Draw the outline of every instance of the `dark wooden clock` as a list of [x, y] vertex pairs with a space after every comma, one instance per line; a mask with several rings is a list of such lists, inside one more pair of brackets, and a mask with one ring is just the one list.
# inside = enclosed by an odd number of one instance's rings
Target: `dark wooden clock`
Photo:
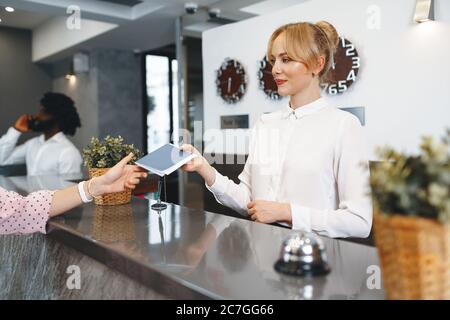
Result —
[[329, 94], [333, 95], [340, 94], [348, 90], [349, 87], [356, 81], [360, 65], [360, 58], [354, 45], [348, 40], [342, 37], [341, 36], [337, 51], [334, 57], [334, 64], [329, 72], [329, 82], [321, 85]]
[[272, 74], [272, 65], [268, 61], [266, 56], [261, 60], [259, 62], [259, 69], [258, 73], [259, 85], [260, 89], [265, 93], [267, 97], [273, 100], [278, 100], [282, 98], [278, 93], [278, 88]]
[[247, 86], [247, 78], [246, 73], [241, 63], [234, 59], [226, 58], [219, 69], [217, 70], [216, 79], [217, 92], [222, 98], [226, 102], [231, 104], [240, 101], [246, 92]]

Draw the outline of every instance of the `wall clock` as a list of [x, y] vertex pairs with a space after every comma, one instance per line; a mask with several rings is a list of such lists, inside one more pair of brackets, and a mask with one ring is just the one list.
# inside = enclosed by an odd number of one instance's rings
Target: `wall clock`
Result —
[[278, 100], [282, 98], [278, 93], [277, 85], [273, 77], [272, 72], [272, 66], [267, 59], [267, 57], [265, 57], [259, 61], [259, 69], [258, 73], [259, 85], [260, 89], [265, 93], [267, 97], [273, 100]]
[[247, 88], [247, 77], [244, 68], [240, 62], [234, 59], [226, 58], [216, 73], [216, 80], [217, 92], [222, 98], [226, 102], [232, 104], [237, 102], [241, 100], [245, 93]]
[[321, 85], [329, 94], [333, 95], [340, 94], [348, 90], [349, 87], [356, 81], [360, 65], [360, 58], [354, 45], [348, 40], [341, 36], [339, 43], [334, 59], [334, 64], [329, 72], [329, 82]]

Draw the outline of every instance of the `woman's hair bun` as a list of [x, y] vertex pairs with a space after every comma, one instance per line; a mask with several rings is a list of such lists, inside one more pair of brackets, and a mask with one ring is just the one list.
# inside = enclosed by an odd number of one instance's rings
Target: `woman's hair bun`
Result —
[[328, 22], [326, 21], [320, 21], [314, 24], [324, 32], [328, 39], [330, 44], [330, 48], [333, 53], [336, 52], [339, 42], [339, 36], [334, 26]]

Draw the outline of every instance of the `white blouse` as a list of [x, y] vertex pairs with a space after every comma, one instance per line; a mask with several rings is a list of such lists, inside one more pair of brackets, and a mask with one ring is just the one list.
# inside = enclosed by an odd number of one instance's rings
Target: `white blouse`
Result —
[[323, 97], [311, 103], [293, 110], [289, 107], [269, 114], [263, 114], [251, 131], [249, 155], [243, 171], [239, 176], [240, 184], [236, 183], [216, 171], [216, 179], [212, 186], [206, 186], [214, 195], [217, 201], [244, 215], [247, 215], [247, 204], [254, 200], [265, 200], [291, 203], [292, 229], [308, 232], [312, 231], [330, 237], [368, 237], [372, 223], [372, 207], [369, 182], [369, 167], [365, 149], [365, 141], [361, 124], [354, 115], [331, 106]]

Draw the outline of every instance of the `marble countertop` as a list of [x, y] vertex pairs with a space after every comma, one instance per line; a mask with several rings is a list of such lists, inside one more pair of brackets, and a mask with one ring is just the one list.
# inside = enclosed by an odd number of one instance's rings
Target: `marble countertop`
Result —
[[[374, 269], [378, 268], [379, 262], [376, 248], [350, 242], [322, 237], [331, 269], [329, 275], [311, 278], [298, 278], [282, 275], [276, 272], [273, 267], [278, 257], [282, 240], [294, 231], [288, 229], [188, 208], [169, 203], [167, 209], [159, 213], [151, 209], [152, 199], [133, 198], [130, 204], [115, 206], [97, 206], [92, 203], [81, 206], [59, 217], [50, 220], [48, 224], [48, 235], [43, 241], [57, 241], [73, 248], [79, 252], [100, 262], [112, 270], [119, 271], [137, 284], [152, 290], [149, 296], [190, 299], [201, 298], [224, 299], [384, 299], [383, 287], [370, 289], [368, 284]], [[72, 184], [67, 177], [14, 177], [8, 178], [0, 177], [0, 186], [24, 194], [40, 189], [56, 189]], [[89, 282], [95, 291], [95, 279]], [[0, 247], [5, 240], [4, 236], [0, 241]], [[82, 277], [85, 272], [80, 268]]]

